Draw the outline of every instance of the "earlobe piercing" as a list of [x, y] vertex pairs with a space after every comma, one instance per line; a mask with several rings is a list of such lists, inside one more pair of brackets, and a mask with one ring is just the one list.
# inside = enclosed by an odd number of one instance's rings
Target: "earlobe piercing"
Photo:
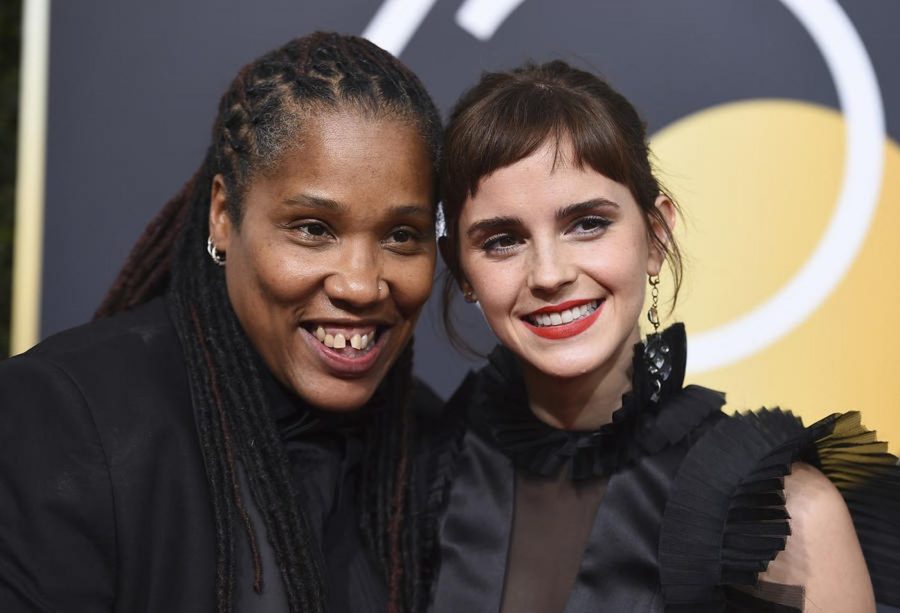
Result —
[[471, 289], [464, 291], [464, 300], [468, 303], [476, 303], [477, 299], [474, 293]]
[[224, 252], [221, 252], [216, 249], [215, 244], [211, 236], [209, 236], [207, 243], [207, 251], [214, 263], [215, 263], [219, 266], [224, 266], [226, 261], [225, 254]]

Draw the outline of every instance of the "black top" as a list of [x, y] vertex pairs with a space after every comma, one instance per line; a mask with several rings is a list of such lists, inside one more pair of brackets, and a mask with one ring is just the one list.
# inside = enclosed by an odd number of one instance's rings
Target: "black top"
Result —
[[[215, 545], [214, 522], [181, 347], [162, 298], [126, 313], [58, 334], [25, 353], [0, 364], [0, 611], [212, 611], [215, 607]], [[301, 403], [272, 380], [267, 383], [271, 410], [280, 430], [297, 480], [298, 503], [306, 506], [325, 558], [325, 578], [331, 611], [384, 611], [386, 599], [386, 582], [362, 546], [354, 504], [354, 484], [360, 460], [361, 434], [367, 423], [367, 415], [336, 420]], [[261, 612], [287, 611], [286, 602], [273, 551], [265, 538], [259, 539], [264, 573], [262, 595], [252, 590], [252, 565], [245, 539], [236, 538], [238, 548], [235, 610]], [[415, 395], [420, 404], [435, 404], [437, 397], [420, 387]], [[260, 535], [266, 532], [251, 500], [248, 510]]]
[[724, 395], [698, 386], [682, 387], [686, 352], [683, 327], [677, 324], [662, 334], [672, 352], [671, 375], [657, 390], [656, 378], [648, 375], [643, 344], [635, 347], [633, 386], [609, 424], [589, 433], [558, 430], [539, 420], [530, 410], [516, 357], [503, 348], [494, 351], [486, 368], [469, 376], [449, 403], [442, 477], [446, 488], [441, 523], [441, 562], [432, 611], [577, 613], [591, 611], [800, 611], [803, 587], [757, 583], [757, 576], [784, 547], [790, 524], [784, 507], [783, 478], [793, 461], [804, 460], [819, 468], [837, 485], [851, 510], [879, 602], [900, 605], [900, 466], [859, 422], [859, 413], [835, 414], [808, 428], [788, 412], [775, 409], [729, 416], [723, 413]]

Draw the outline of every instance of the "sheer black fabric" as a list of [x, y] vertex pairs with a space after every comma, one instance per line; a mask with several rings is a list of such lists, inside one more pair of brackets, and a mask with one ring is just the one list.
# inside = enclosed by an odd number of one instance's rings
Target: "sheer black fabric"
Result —
[[501, 608], [501, 613], [542, 613], [562, 610], [574, 585], [584, 551], [604, 490], [604, 479], [573, 481], [562, 471], [554, 478], [543, 478], [524, 475], [518, 470], [516, 476], [514, 510], [506, 575]]
[[[895, 586], [900, 547], [894, 540], [900, 533], [896, 462], [852, 414], [828, 418], [807, 429], [791, 414], [770, 410], [730, 417], [721, 412], [723, 394], [695, 386], [682, 387], [686, 348], [681, 325], [663, 332], [676, 357], [675, 375], [666, 382], [659, 403], [648, 401], [650, 385], [641, 369], [642, 344], [635, 347], [633, 387], [609, 424], [593, 432], [564, 432], [542, 423], [530, 410], [515, 357], [503, 349], [493, 352], [488, 366], [468, 378], [448, 404], [448, 432], [454, 433], [444, 455], [444, 509], [440, 526], [442, 557], [432, 611], [506, 612], [510, 602], [542, 602], [546, 613], [603, 611], [800, 611], [803, 587], [757, 583], [757, 576], [784, 546], [789, 529], [783, 501], [783, 479], [793, 461], [804, 460], [818, 467], [838, 485], [853, 515], [880, 602], [897, 605]], [[585, 535], [580, 546], [570, 536], [553, 538], [557, 519], [547, 520], [547, 534], [541, 534], [539, 515], [554, 505], [545, 497], [553, 492], [566, 498], [574, 532]], [[577, 487], [595, 488], [594, 497], [572, 496]], [[550, 559], [558, 570], [539, 583], [535, 578], [545, 574]], [[597, 505], [587, 529], [577, 520]], [[538, 547], [559, 549], [536, 561]], [[559, 479], [570, 479], [570, 492], [558, 490]], [[523, 547], [520, 541], [533, 537], [539, 546]]]

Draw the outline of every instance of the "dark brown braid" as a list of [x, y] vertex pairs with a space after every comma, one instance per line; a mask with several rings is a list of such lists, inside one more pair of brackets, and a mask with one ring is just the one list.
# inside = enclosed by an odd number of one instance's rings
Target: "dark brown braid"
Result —
[[[284, 447], [267, 408], [259, 361], [228, 300], [224, 275], [206, 254], [211, 183], [216, 173], [224, 177], [230, 217], [239, 226], [245, 191], [257, 173], [273, 167], [302, 132], [304, 120], [318, 112], [342, 108], [372, 116], [407, 120], [417, 126], [437, 168], [440, 142], [440, 117], [420, 81], [395, 58], [362, 38], [318, 32], [293, 41], [242, 68], [221, 100], [209, 150], [201, 168], [146, 228], [97, 313], [98, 317], [116, 313], [167, 292], [176, 328], [184, 350], [214, 514], [216, 533], [216, 589], [219, 612], [231, 612], [235, 585], [235, 525], [242, 525], [254, 559], [254, 589], [263, 590], [258, 538], [247, 512], [247, 491], [260, 515], [273, 548], [291, 612], [326, 611], [322, 566], [302, 503], [296, 496]], [[410, 454], [416, 425], [410, 403], [412, 349], [410, 345], [392, 369], [385, 385], [387, 410], [379, 411], [366, 435], [366, 453], [359, 485], [361, 530], [389, 585], [390, 611], [419, 611], [425, 606], [428, 576], [419, 560], [433, 553], [420, 551], [417, 533], [424, 515], [421, 498], [410, 494], [416, 468]], [[424, 539], [432, 548], [435, 539]]]

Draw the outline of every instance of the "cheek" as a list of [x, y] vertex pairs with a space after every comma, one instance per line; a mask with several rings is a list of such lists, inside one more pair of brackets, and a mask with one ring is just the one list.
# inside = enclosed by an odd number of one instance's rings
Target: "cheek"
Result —
[[288, 304], [296, 302], [297, 298], [305, 294], [316, 284], [317, 275], [315, 263], [308, 258], [299, 257], [298, 250], [286, 245], [262, 244], [247, 251], [240, 267], [229, 281], [233, 281], [240, 286], [240, 291], [253, 294], [258, 307], [273, 306], [283, 303]]
[[467, 278], [471, 284], [485, 317], [491, 325], [510, 315], [526, 285], [525, 280], [519, 266], [512, 262], [487, 264], [483, 262], [471, 263], [463, 269], [467, 271]]
[[412, 258], [395, 264], [390, 271], [386, 271], [385, 277], [392, 287], [392, 292], [397, 305], [408, 315], [416, 314], [422, 307], [430, 296], [432, 287], [435, 263], [435, 256], [433, 253], [426, 256]]

